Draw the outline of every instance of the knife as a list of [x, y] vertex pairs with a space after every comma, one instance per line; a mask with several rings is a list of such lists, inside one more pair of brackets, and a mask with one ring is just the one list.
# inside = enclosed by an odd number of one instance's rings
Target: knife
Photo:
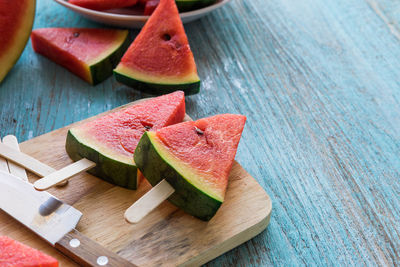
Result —
[[75, 228], [82, 216], [81, 212], [71, 206], [64, 203], [47, 192], [35, 190], [32, 185], [6, 172], [0, 171], [0, 209], [8, 214], [26, 226], [48, 242], [61, 252], [83, 266], [121, 266], [126, 267], [135, 265], [103, 247], [99, 244], [80, 233]]

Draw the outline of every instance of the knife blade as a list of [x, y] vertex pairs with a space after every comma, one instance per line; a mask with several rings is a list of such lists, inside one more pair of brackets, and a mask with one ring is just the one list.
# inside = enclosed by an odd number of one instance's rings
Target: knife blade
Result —
[[105, 249], [105, 248], [81, 234], [75, 228], [83, 214], [73, 207], [61, 201], [47, 192], [35, 190], [31, 184], [21, 180], [6, 172], [0, 171], [0, 209], [8, 214], [26, 226], [59, 250], [80, 264], [86, 266], [136, 266], [114, 253]]

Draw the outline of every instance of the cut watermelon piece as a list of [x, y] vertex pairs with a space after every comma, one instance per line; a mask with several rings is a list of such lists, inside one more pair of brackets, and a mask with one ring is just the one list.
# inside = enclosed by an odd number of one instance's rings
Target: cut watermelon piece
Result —
[[59, 265], [56, 259], [37, 250], [27, 246], [10, 238], [6, 236], [0, 236], [0, 267], [7, 267], [18, 266], [22, 267], [24, 266], [35, 267], [58, 267]]
[[112, 71], [119, 61], [129, 44], [128, 30], [100, 29], [74, 28], [44, 28], [33, 30], [31, 37], [33, 47], [36, 52], [43, 55], [72, 72], [91, 84], [97, 84], [112, 75]]
[[200, 83], [193, 55], [191, 50], [174, 0], [161, 0], [156, 9], [132, 44], [124, 55], [114, 72], [117, 80], [125, 84], [144, 91], [154, 94], [160, 94], [176, 90], [182, 90], [187, 94], [193, 94], [198, 93], [200, 87]]
[[148, 130], [152, 129], [157, 130], [165, 126], [181, 122], [185, 115], [185, 103], [184, 94], [181, 90], [173, 93], [148, 100], [99, 117], [89, 122], [73, 128], [69, 130], [66, 142], [66, 150], [69, 156], [75, 161], [82, 158], [86, 158], [96, 163], [96, 167], [88, 172], [111, 183], [130, 189], [136, 189], [138, 184], [138, 171], [133, 159], [133, 154], [141, 136]]
[[0, 0], [0, 78], [0, 83], [17, 61], [25, 47], [32, 29], [35, 13], [36, 0]]
[[159, 183], [162, 179], [166, 179], [176, 191], [168, 200], [186, 212], [203, 220], [210, 220], [214, 215], [224, 200], [229, 175], [246, 119], [243, 115], [224, 114], [193, 121], [185, 122], [163, 128], [159, 130], [146, 132], [141, 139], [135, 151], [134, 158], [137, 166], [146, 178], [153, 186]]
[[[215, 3], [217, 1], [215, 0], [175, 0], [179, 12], [185, 12], [190, 11], [208, 6]], [[138, 2], [142, 4], [145, 6], [144, 12], [144, 15], [151, 15], [157, 6], [160, 0], [142, 0]]]
[[69, 3], [86, 8], [94, 10], [104, 10], [116, 8], [120, 8], [127, 7], [135, 5], [138, 1], [139, 0], [69, 0]]
[[147, 2], [146, 0], [144, 11], [144, 15], [151, 15], [154, 11], [158, 5], [160, 1], [161, 0], [148, 0]]

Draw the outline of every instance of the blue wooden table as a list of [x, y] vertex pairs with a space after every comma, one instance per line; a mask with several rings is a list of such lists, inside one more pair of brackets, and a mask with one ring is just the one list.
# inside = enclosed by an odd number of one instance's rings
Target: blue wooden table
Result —
[[[197, 63], [202, 83], [201, 93], [187, 98], [188, 113], [195, 119], [219, 113], [240, 113], [246, 115], [248, 119], [236, 158], [259, 182], [272, 198], [273, 210], [269, 228], [257, 237], [211, 262], [208, 266], [253, 265], [400, 265], [400, 1], [386, 0], [233, 0], [230, 4], [195, 22], [184, 25]], [[0, 86], [0, 135], [13, 134], [23, 141], [129, 102], [148, 96], [117, 83], [113, 77], [98, 86], [92, 87], [59, 66], [34, 53], [29, 42], [19, 61]], [[48, 0], [39, 0], [34, 28], [49, 27], [101, 27]]]

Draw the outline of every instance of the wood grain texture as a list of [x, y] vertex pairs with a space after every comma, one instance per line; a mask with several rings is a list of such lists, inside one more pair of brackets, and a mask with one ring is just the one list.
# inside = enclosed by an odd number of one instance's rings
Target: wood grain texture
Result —
[[[77, 174], [65, 188], [52, 188], [48, 191], [76, 208], [83, 213], [83, 217], [77, 226], [77, 230], [106, 248], [139, 266], [159, 266], [198, 265], [209, 261], [214, 258], [248, 240], [261, 232], [269, 224], [271, 209], [271, 200], [262, 187], [235, 161], [230, 174], [230, 181], [223, 204], [215, 216], [207, 223], [185, 213], [166, 201], [138, 223], [133, 226], [124, 220], [124, 213], [129, 206], [151, 189], [151, 185], [144, 180], [137, 191], [129, 190], [107, 183], [87, 173]], [[65, 142], [69, 126], [21, 143], [21, 151], [56, 169], [72, 163], [65, 151]], [[14, 224], [14, 219], [0, 211], [0, 235], [6, 234], [19, 241], [19, 233], [30, 233], [29, 229]], [[62, 257], [49, 245], [43, 249], [60, 260], [63, 266], [74, 264]], [[29, 236], [24, 241], [33, 247], [41, 247], [41, 240], [34, 236]], [[32, 183], [38, 178], [31, 174], [28, 180]], [[51, 151], [42, 148], [52, 147]], [[65, 246], [66, 240], [61, 244]]]
[[[208, 266], [317, 265], [400, 265], [400, 78], [400, 43], [397, 32], [400, 26], [399, 1], [387, 0], [255, 0], [249, 1], [233, 0], [230, 4], [202, 19], [185, 26], [203, 83], [200, 94], [187, 98], [188, 113], [197, 118], [224, 112], [241, 113], [248, 117], [236, 159], [252, 174], [270, 195], [274, 203], [271, 223], [265, 232], [243, 245], [209, 263]], [[91, 87], [48, 60], [34, 54], [29, 43], [20, 60], [0, 87], [0, 135], [15, 134], [21, 140], [25, 140], [144, 96], [140, 93], [119, 84], [112, 78], [95, 87]], [[40, 0], [34, 28], [56, 26], [97, 26], [47, 0]]]

